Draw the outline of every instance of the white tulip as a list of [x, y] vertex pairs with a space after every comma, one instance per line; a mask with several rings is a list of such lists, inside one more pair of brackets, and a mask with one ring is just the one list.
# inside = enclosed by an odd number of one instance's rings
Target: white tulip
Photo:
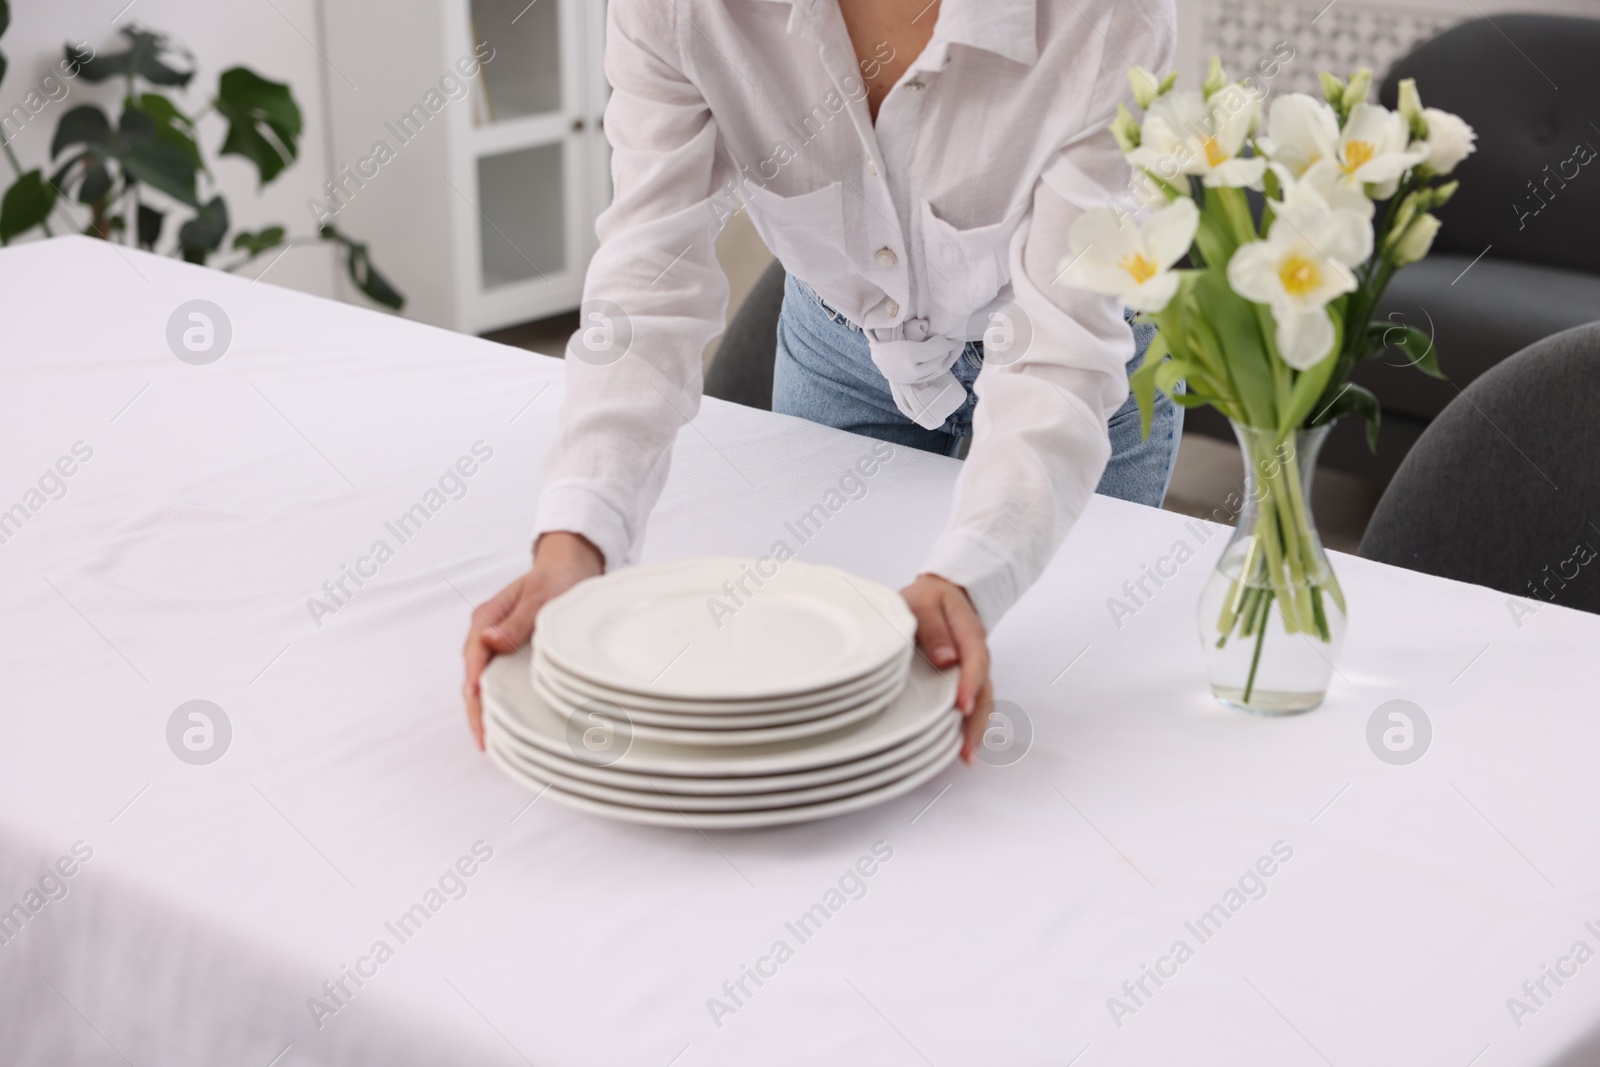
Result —
[[[1370, 223], [1375, 213], [1375, 205], [1365, 192], [1365, 187], [1345, 174], [1335, 160], [1325, 157], [1312, 164], [1299, 175], [1298, 183], [1316, 190], [1332, 209], [1352, 211]], [[1274, 160], [1270, 165], [1279, 180], [1284, 196], [1288, 196], [1290, 190], [1297, 182], [1288, 168]]]
[[1331, 159], [1336, 155], [1339, 136], [1338, 118], [1330, 106], [1303, 93], [1295, 93], [1275, 97], [1268, 111], [1267, 134], [1257, 142], [1273, 162], [1282, 165], [1296, 179], [1320, 161]]
[[1427, 153], [1425, 162], [1437, 174], [1446, 175], [1452, 172], [1459, 163], [1475, 150], [1475, 132], [1471, 126], [1454, 114], [1434, 108], [1424, 108], [1423, 114], [1427, 127], [1427, 136], [1424, 143]]
[[1092, 292], [1121, 298], [1127, 307], [1140, 312], [1156, 312], [1164, 309], [1178, 289], [1179, 276], [1170, 268], [1187, 254], [1199, 224], [1199, 211], [1191, 199], [1181, 198], [1152, 213], [1142, 227], [1127, 215], [1110, 208], [1093, 208], [1076, 219], [1069, 234], [1069, 253], [1061, 268], [1067, 283]]
[[1139, 146], [1127, 155], [1130, 162], [1171, 183], [1180, 174], [1201, 176], [1206, 186], [1257, 186], [1267, 165], [1264, 158], [1238, 158], [1259, 116], [1260, 98], [1236, 84], [1224, 87], [1208, 100], [1196, 91], [1167, 92], [1154, 100], [1144, 118]]
[[1298, 370], [1307, 370], [1332, 353], [1336, 331], [1326, 309], [1328, 303], [1358, 286], [1351, 268], [1371, 256], [1373, 240], [1370, 222], [1358, 212], [1333, 208], [1307, 181], [1291, 184], [1282, 203], [1274, 204], [1277, 214], [1266, 239], [1243, 244], [1228, 262], [1227, 275], [1231, 287], [1243, 298], [1270, 306], [1275, 320], [1277, 348], [1285, 363]]
[[1383, 188], [1396, 181], [1408, 170], [1425, 159], [1428, 151], [1423, 147], [1409, 145], [1409, 129], [1405, 119], [1399, 114], [1377, 105], [1358, 103], [1351, 110], [1339, 137], [1336, 157], [1342, 171], [1353, 180]]

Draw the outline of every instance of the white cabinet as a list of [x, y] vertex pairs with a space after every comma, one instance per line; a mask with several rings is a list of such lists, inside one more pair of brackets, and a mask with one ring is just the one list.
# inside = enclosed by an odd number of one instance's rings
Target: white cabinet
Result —
[[595, 246], [594, 219], [610, 198], [609, 159], [600, 123], [608, 90], [602, 70], [604, 5], [597, 0], [326, 0], [324, 13], [333, 171], [323, 198], [308, 205], [314, 219], [325, 220], [371, 245], [373, 261], [407, 297], [408, 316], [474, 334], [572, 309], [580, 304], [583, 276]]

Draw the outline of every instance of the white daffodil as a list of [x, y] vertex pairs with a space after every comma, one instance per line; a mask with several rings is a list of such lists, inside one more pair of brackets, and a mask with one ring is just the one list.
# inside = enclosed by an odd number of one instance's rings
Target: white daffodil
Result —
[[1427, 135], [1423, 145], [1427, 152], [1425, 161], [1434, 173], [1445, 176], [1451, 173], [1459, 163], [1475, 150], [1475, 131], [1469, 124], [1454, 114], [1434, 108], [1425, 108], [1422, 113], [1426, 124]]
[[1375, 186], [1375, 195], [1379, 200], [1392, 195], [1399, 178], [1408, 170], [1426, 159], [1427, 148], [1409, 144], [1409, 129], [1406, 120], [1399, 114], [1377, 105], [1358, 103], [1353, 107], [1339, 136], [1336, 158], [1341, 170], [1352, 180]]
[[1274, 205], [1277, 214], [1266, 239], [1242, 245], [1228, 262], [1227, 277], [1234, 291], [1249, 300], [1270, 306], [1275, 320], [1277, 345], [1284, 362], [1298, 370], [1306, 370], [1331, 354], [1336, 335], [1326, 304], [1358, 286], [1351, 268], [1370, 257], [1374, 239], [1369, 221], [1357, 212], [1332, 208], [1319, 192], [1305, 181], [1291, 184], [1282, 203]]
[[1061, 269], [1067, 283], [1092, 292], [1121, 298], [1126, 306], [1136, 311], [1155, 312], [1164, 309], [1178, 289], [1179, 277], [1171, 269], [1188, 251], [1199, 224], [1199, 211], [1191, 199], [1181, 198], [1153, 212], [1142, 226], [1126, 215], [1108, 207], [1088, 210], [1075, 221], [1069, 234], [1069, 253]]
[[1169, 182], [1181, 174], [1201, 176], [1206, 186], [1254, 186], [1260, 182], [1267, 161], [1262, 158], [1239, 158], [1239, 154], [1253, 130], [1259, 114], [1260, 98], [1234, 83], [1215, 93], [1209, 100], [1196, 91], [1167, 92], [1153, 100], [1143, 122], [1139, 146], [1127, 155], [1130, 162]]
[[1339, 123], [1334, 110], [1327, 104], [1301, 92], [1276, 97], [1268, 110], [1267, 136], [1258, 139], [1258, 144], [1274, 163], [1282, 165], [1296, 178], [1321, 161], [1336, 157], [1339, 139]]
[[1275, 161], [1270, 164], [1279, 181], [1285, 197], [1295, 184], [1302, 184], [1316, 190], [1332, 209], [1353, 211], [1370, 223], [1375, 213], [1375, 205], [1365, 192], [1365, 187], [1345, 174], [1334, 159], [1324, 158], [1312, 164], [1296, 179], [1285, 166]]

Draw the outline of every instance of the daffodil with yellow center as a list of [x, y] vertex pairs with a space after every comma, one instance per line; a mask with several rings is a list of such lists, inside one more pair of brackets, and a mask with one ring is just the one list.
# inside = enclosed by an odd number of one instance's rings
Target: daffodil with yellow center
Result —
[[1078, 218], [1069, 232], [1069, 251], [1062, 267], [1062, 282], [1085, 290], [1119, 298], [1127, 308], [1143, 312], [1156, 312], [1165, 308], [1179, 288], [1179, 277], [1171, 268], [1187, 253], [1199, 225], [1199, 211], [1191, 199], [1181, 198], [1153, 212], [1142, 224], [1127, 214], [1108, 207], [1090, 209]]
[[1154, 99], [1144, 117], [1138, 146], [1128, 153], [1128, 161], [1166, 181], [1185, 188], [1181, 175], [1198, 175], [1208, 187], [1257, 187], [1265, 168], [1265, 159], [1240, 156], [1259, 118], [1260, 97], [1236, 84], [1226, 85], [1207, 98], [1197, 91], [1171, 91]]
[[1337, 335], [1326, 305], [1358, 286], [1352, 269], [1372, 254], [1373, 236], [1369, 220], [1362, 212], [1335, 208], [1309, 183], [1288, 178], [1283, 202], [1273, 204], [1276, 216], [1266, 238], [1239, 246], [1227, 265], [1228, 284], [1242, 297], [1271, 308], [1276, 326], [1275, 343], [1284, 362], [1298, 370], [1306, 370], [1332, 354]]

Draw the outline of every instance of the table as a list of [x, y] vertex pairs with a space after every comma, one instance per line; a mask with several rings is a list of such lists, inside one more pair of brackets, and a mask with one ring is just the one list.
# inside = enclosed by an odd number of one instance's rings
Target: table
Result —
[[[999, 1064], [1548, 1065], [1600, 1057], [1600, 964], [1571, 946], [1600, 949], [1595, 618], [1336, 554], [1353, 615], [1337, 681], [1323, 709], [1277, 722], [1225, 711], [1207, 695], [1193, 617], [1198, 591], [1225, 539], [1215, 525], [1097, 497], [1047, 574], [992, 634], [998, 695], [1031, 724], [1032, 746], [1010, 766], [957, 767], [887, 806], [812, 826], [711, 836], [613, 825], [531, 798], [470, 747], [458, 703], [458, 652], [470, 608], [524, 568], [540, 468], [562, 392], [559, 361], [74, 236], [0, 252], [6, 330], [0, 348], [0, 510], [21, 502], [0, 546], [5, 743], [0, 748], [0, 910], [0, 989], [0, 1062], [13, 1065], [608, 1064]], [[863, 438], [709, 400], [681, 440], [646, 558], [761, 553], [867, 450]], [[941, 525], [957, 462], [902, 449], [798, 555], [902, 584]], [[1419, 762], [1391, 766], [1368, 748], [1367, 720], [1392, 698], [1424, 708], [1433, 740]], [[1106, 601], [1181, 539], [1198, 552], [1131, 617], [1115, 618]], [[222, 308], [232, 334], [223, 356], [206, 364], [205, 325], [184, 308], [198, 299]], [[211, 727], [178, 709], [201, 699]], [[873, 877], [844, 877], [865, 856]]]

